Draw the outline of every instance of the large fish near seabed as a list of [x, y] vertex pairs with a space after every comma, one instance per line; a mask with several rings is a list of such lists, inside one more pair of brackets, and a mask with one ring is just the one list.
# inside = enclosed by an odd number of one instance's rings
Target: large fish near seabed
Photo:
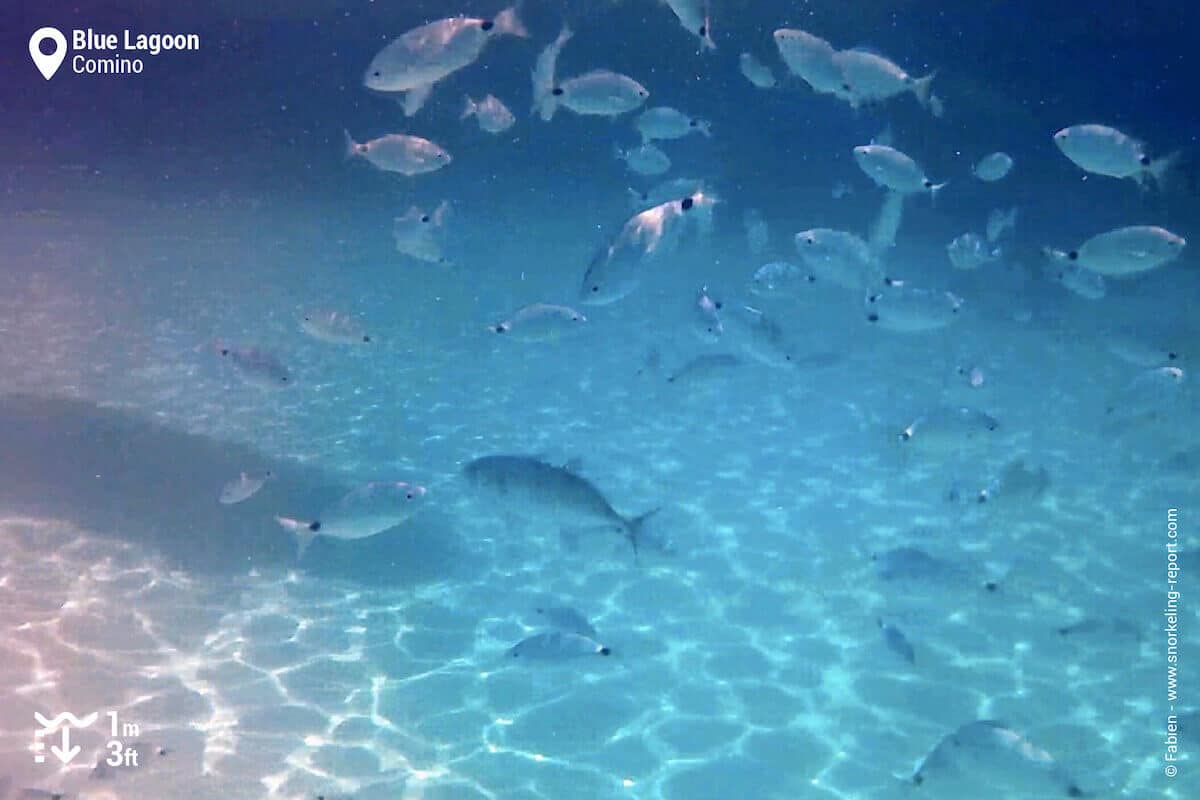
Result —
[[635, 517], [626, 517], [617, 512], [598, 488], [589, 481], [563, 466], [557, 466], [531, 456], [511, 455], [491, 455], [472, 460], [463, 469], [463, 474], [472, 487], [491, 497], [496, 502], [514, 510], [537, 514], [541, 518], [547, 517], [557, 525], [608, 529], [625, 537], [637, 553], [642, 526], [659, 509], [654, 509]]

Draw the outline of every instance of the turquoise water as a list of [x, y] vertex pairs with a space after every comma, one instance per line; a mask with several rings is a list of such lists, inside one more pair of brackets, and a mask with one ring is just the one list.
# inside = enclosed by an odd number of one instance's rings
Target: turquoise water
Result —
[[[492, 5], [309, 3], [247, 11], [222, 3], [164, 7], [17, 5], [5, 36], [5, 167], [0, 239], [0, 798], [658, 798], [1198, 797], [1191, 674], [1190, 529], [1200, 463], [1194, 380], [1197, 322], [1194, 58], [1178, 8], [1154, 3], [1100, 13], [1084, 5], [897, 3], [712, 3], [713, 52], [704, 53], [664, 3], [529, 3], [520, 8], [530, 37], [494, 37], [476, 61], [442, 80], [415, 116], [361, 84], [373, 55], [402, 32], [453, 13], [495, 15]], [[639, 143], [633, 117], [531, 116], [529, 70], [565, 20], [576, 32], [558, 59], [560, 80], [602, 66], [637, 78], [651, 99], [711, 122], [713, 135], [658, 142], [673, 164], [663, 177], [633, 175], [612, 151]], [[940, 118], [908, 94], [857, 108], [790, 75], [771, 38], [783, 26], [885, 54], [919, 77], [934, 71]], [[652, 510], [635, 555], [626, 538], [486, 493], [463, 477], [465, 464], [493, 454], [523, 454], [587, 480], [625, 519]], [[637, 289], [610, 305], [588, 305], [582, 277], [662, 179], [699, 178], [712, 226], [685, 220], [661, 255], [636, 254]], [[147, 57], [143, 75], [39, 75], [26, 56], [27, 36], [43, 27], [200, 33], [200, 50]], [[786, 297], [752, 293], [754, 271], [777, 260], [808, 270], [793, 235], [823, 227], [867, 237], [881, 219], [898, 227], [871, 263], [899, 285], [850, 288], [805, 279]], [[1189, 241], [1177, 258], [1136, 276], [1107, 278], [1102, 299], [1071, 292], [1041, 248], [1076, 249], [1091, 236], [1126, 225], [1158, 225]], [[1145, 140], [1154, 159], [1181, 151], [1162, 186], [1086, 173], [1055, 148], [1055, 130], [1100, 121]], [[897, 221], [851, 151], [885, 135], [946, 188], [907, 197]], [[330, 512], [347, 493], [374, 480], [425, 487], [401, 523], [352, 540]], [[400, 132], [436, 140], [454, 159], [438, 172], [405, 177], [344, 156], [343, 128], [359, 142]], [[513, 659], [513, 646], [552, 627], [537, 608], [575, 608], [610, 655]], [[392, 226], [412, 208], [431, 215], [444, 200], [450, 209], [434, 236], [448, 263], [430, 264], [398, 251]], [[955, 313], [914, 312], [928, 330], [896, 330], [867, 316], [905, 287], [954, 297]], [[1018, 218], [978, 270], [955, 269], [946, 245], [1012, 206]], [[587, 318], [534, 340], [493, 330], [531, 303], [565, 304]], [[491, 93], [509, 105], [516, 124], [496, 136], [459, 117], [464, 97]], [[81, 753], [62, 764], [34, 719], [67, 711], [100, 720], [71, 732]], [[1178, 543], [1178, 687], [1168, 699], [1168, 541]], [[304, 316], [351, 318], [372, 341], [334, 344], [304, 332]], [[996, 149], [1014, 157], [1013, 173], [992, 184], [974, 178], [971, 166]], [[721, 302], [722, 335], [696, 335], [699, 288]], [[328, 523], [303, 557], [276, 517]], [[272, 473], [258, 492], [236, 505], [217, 502], [228, 481]], [[742, 51], [767, 64], [780, 85], [757, 89], [738, 70]], [[717, 354], [735, 365], [669, 379], [695, 358]], [[103, 768], [113, 740], [139, 762]], [[765, 243], [742, 224], [751, 208], [765, 221]], [[1170, 714], [1180, 721], [1177, 753], [1167, 749]], [[109, 712], [138, 729], [108, 730]]]

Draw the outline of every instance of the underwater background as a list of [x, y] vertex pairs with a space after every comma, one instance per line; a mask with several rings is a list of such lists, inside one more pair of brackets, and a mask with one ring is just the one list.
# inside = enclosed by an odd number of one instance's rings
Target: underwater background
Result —
[[[1190, 577], [1200, 552], [1189, 536], [1200, 482], [1195, 365], [1200, 351], [1198, 13], [1180, 2], [711, 2], [711, 52], [658, 0], [528, 0], [517, 8], [529, 36], [494, 36], [476, 60], [443, 79], [417, 115], [362, 84], [371, 58], [405, 30], [456, 14], [491, 19], [501, 2], [16, 2], [0, 14], [0, 800], [51, 798], [513, 798], [988, 798], [1200, 796]], [[793, 235], [818, 227], [868, 235], [886, 195], [856, 164], [853, 147], [887, 139], [946, 187], [906, 198], [893, 245], [878, 258], [889, 277], [956, 297], [954, 315], [908, 331], [869, 324], [862, 294], [815, 280], [778, 296], [755, 291], [755, 270], [774, 261], [804, 266]], [[711, 122], [712, 134], [659, 143], [673, 163], [665, 176], [636, 175], [613, 152], [639, 143], [635, 116], [531, 115], [530, 69], [565, 22], [575, 32], [557, 60], [560, 78], [603, 67], [638, 79], [650, 100]], [[695, 177], [714, 200], [711, 224], [687, 230], [672, 251], [644, 261], [638, 290], [608, 306], [584, 303], [583, 274], [663, 179]], [[576, 531], [476, 490], [463, 467], [493, 454], [515, 454], [583, 479], [625, 520], [652, 510], [636, 555], [624, 537]], [[803, 28], [841, 47], [881, 53], [932, 84], [945, 112], [938, 118], [909, 94], [856, 108], [789, 75], [771, 36], [777, 28]], [[200, 50], [146, 56], [142, 75], [40, 75], [28, 56], [28, 37], [41, 27], [199, 34]], [[1067, 286], [1043, 247], [1070, 251], [1095, 234], [1128, 225], [1159, 225], [1189, 242], [1178, 258], [1086, 297]], [[1054, 146], [1058, 129], [1102, 122], [1143, 140], [1154, 158], [1180, 153], [1160, 185], [1086, 173]], [[371, 537], [317, 536], [300, 560], [288, 521], [318, 520], [378, 481], [424, 487], [417, 512]], [[399, 132], [436, 140], [454, 159], [442, 170], [407, 177], [346, 156], [345, 131], [358, 143]], [[546, 609], [571, 609], [609, 654], [558, 653], [528, 664], [512, 648], [551, 629]], [[748, 305], [777, 324], [762, 348], [696, 328], [700, 288], [730, 310]], [[398, 250], [394, 226], [411, 208], [430, 215], [446, 201], [441, 264]], [[946, 245], [1009, 207], [1017, 220], [978, 269], [955, 269]], [[494, 326], [534, 302], [577, 308], [587, 322], [531, 337], [497, 335]], [[82, 752], [68, 763], [39, 749], [38, 721], [65, 712], [99, 718], [71, 733]], [[516, 124], [495, 136], [460, 116], [465, 98], [491, 93], [508, 104]], [[330, 344], [302, 327], [312, 314], [356, 320], [371, 342]], [[1178, 697], [1168, 700], [1168, 588], [1178, 589]], [[971, 169], [993, 150], [1013, 157], [1012, 174], [984, 183]], [[752, 52], [779, 81], [761, 90], [739, 72], [739, 53]], [[271, 473], [244, 502], [218, 501], [229, 481]], [[104, 768], [113, 740], [140, 763]], [[110, 711], [137, 727], [107, 731]], [[289, 386], [263, 389], [283, 369]]]

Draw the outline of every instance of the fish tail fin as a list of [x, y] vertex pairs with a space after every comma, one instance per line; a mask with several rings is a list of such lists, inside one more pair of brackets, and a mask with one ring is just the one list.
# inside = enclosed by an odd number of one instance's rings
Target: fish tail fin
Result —
[[464, 108], [460, 115], [460, 120], [464, 120], [478, 112], [478, 105], [469, 95], [465, 96]]
[[359, 144], [353, 139], [348, 130], [343, 129], [344, 153], [344, 157], [347, 161], [359, 155]]
[[944, 182], [930, 186], [929, 190], [932, 204], [936, 205], [937, 199], [939, 194], [945, 187], [949, 185], [950, 181], [944, 181]]
[[527, 38], [530, 34], [519, 17], [518, 13], [519, 3], [503, 10], [494, 18], [494, 32], [497, 34], [508, 34]]
[[1177, 150], [1167, 155], [1153, 161], [1146, 167], [1146, 172], [1157, 188], [1161, 190], [1166, 187], [1168, 174], [1176, 166], [1182, 155], [1182, 151]]
[[924, 77], [914, 80], [912, 90], [916, 98], [922, 107], [926, 108], [930, 108], [932, 82], [937, 74], [936, 69]]
[[297, 542], [297, 561], [302, 561], [308, 549], [318, 534], [320, 527], [320, 522], [314, 521], [296, 529], [295, 534]]
[[626, 522], [626, 534], [634, 553], [635, 559], [639, 556], [639, 540], [644, 524], [652, 517], [661, 511], [661, 507], [657, 507], [631, 519]]

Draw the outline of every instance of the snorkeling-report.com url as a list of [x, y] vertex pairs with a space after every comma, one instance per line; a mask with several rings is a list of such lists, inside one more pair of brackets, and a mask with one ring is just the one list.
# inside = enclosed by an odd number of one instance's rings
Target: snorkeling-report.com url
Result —
[[1164, 631], [1166, 638], [1166, 685], [1168, 712], [1166, 721], [1164, 761], [1164, 774], [1169, 778], [1175, 778], [1178, 772], [1177, 763], [1180, 756], [1179, 723], [1175, 708], [1183, 702], [1178, 698], [1177, 683], [1179, 660], [1179, 619], [1181, 615], [1180, 602], [1181, 595], [1179, 579], [1181, 571], [1178, 552], [1179, 538], [1178, 509], [1172, 508], [1167, 510], [1166, 527], [1166, 564], [1167, 582], [1166, 605], [1163, 613], [1166, 621]]

